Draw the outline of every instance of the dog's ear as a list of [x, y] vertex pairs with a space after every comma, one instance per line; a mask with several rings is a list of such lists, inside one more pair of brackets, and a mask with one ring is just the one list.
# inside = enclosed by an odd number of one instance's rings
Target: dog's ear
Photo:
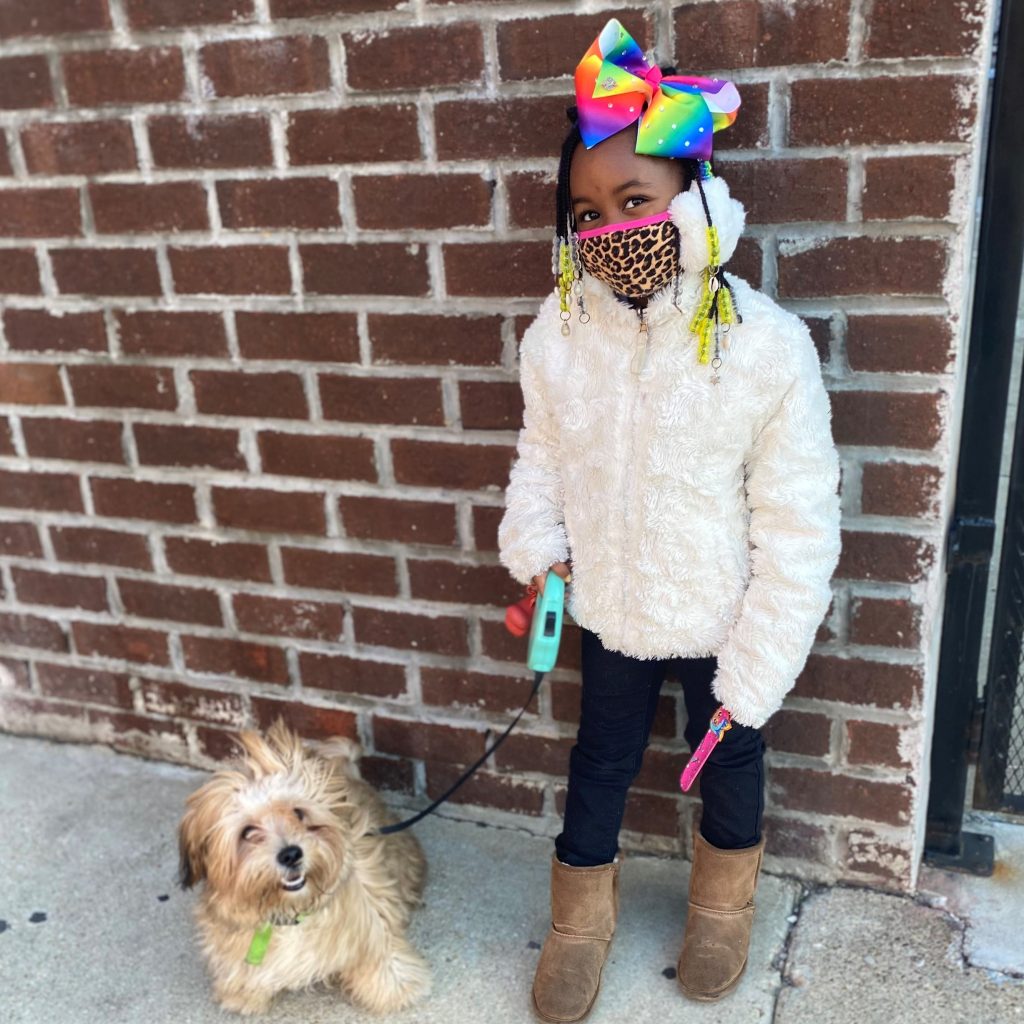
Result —
[[178, 831], [179, 849], [179, 883], [182, 889], [189, 889], [206, 877], [204, 849], [205, 845], [198, 826], [198, 813], [195, 807], [191, 807], [185, 814], [180, 822]]

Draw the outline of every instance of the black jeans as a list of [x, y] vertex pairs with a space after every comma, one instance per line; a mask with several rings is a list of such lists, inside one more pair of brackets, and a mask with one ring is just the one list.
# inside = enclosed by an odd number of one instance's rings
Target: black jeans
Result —
[[[581, 627], [582, 669], [581, 710], [577, 741], [570, 753], [567, 800], [562, 831], [554, 840], [558, 859], [573, 866], [590, 866], [612, 862], [618, 851], [618, 837], [629, 787], [641, 768], [663, 680], [670, 669], [681, 680], [688, 717], [684, 735], [692, 751], [699, 744], [718, 705], [709, 686], [717, 667], [717, 657], [639, 660], [605, 648], [596, 634]], [[764, 799], [764, 741], [760, 730], [734, 723], [705, 763], [694, 788], [699, 787], [703, 804], [700, 832], [710, 844], [729, 850], [752, 846], [760, 841]], [[681, 758], [679, 772], [686, 760]]]

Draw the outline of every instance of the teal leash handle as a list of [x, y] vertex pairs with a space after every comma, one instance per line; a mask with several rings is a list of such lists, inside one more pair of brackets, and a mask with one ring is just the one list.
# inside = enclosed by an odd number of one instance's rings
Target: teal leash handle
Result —
[[565, 584], [561, 577], [549, 569], [545, 582], [543, 594], [538, 597], [534, 611], [528, 649], [527, 666], [535, 672], [535, 679], [531, 692], [523, 706], [498, 739], [438, 798], [414, 816], [398, 823], [381, 827], [366, 834], [388, 835], [404, 830], [426, 817], [451, 796], [476, 771], [507, 737], [530, 705], [538, 691], [545, 675], [556, 663], [562, 628]]

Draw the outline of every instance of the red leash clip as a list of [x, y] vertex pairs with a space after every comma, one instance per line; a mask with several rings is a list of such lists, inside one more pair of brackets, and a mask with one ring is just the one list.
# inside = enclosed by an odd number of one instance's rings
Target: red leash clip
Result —
[[505, 616], [505, 625], [511, 634], [518, 637], [524, 636], [529, 632], [532, 621], [534, 609], [539, 591], [535, 584], [531, 583], [526, 587], [527, 597], [512, 605], [507, 606]]

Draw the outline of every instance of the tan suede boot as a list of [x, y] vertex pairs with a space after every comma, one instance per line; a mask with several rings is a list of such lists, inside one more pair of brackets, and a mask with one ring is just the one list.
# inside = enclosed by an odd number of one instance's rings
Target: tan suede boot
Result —
[[698, 832], [695, 838], [689, 890], [689, 902], [683, 943], [677, 966], [677, 980], [684, 994], [697, 1001], [714, 1001], [734, 989], [746, 968], [754, 908], [753, 900], [763, 856], [765, 836], [753, 847], [731, 850], [721, 849], [711, 844]]
[[532, 992], [533, 1009], [538, 1018], [550, 1024], [562, 1024], [583, 1019], [594, 1005], [600, 986], [602, 973], [616, 925], [618, 912], [618, 879], [622, 853], [612, 863], [589, 867], [575, 867], [564, 864], [552, 854], [551, 871], [551, 895], [552, 925], [542, 949], [536, 971]]

